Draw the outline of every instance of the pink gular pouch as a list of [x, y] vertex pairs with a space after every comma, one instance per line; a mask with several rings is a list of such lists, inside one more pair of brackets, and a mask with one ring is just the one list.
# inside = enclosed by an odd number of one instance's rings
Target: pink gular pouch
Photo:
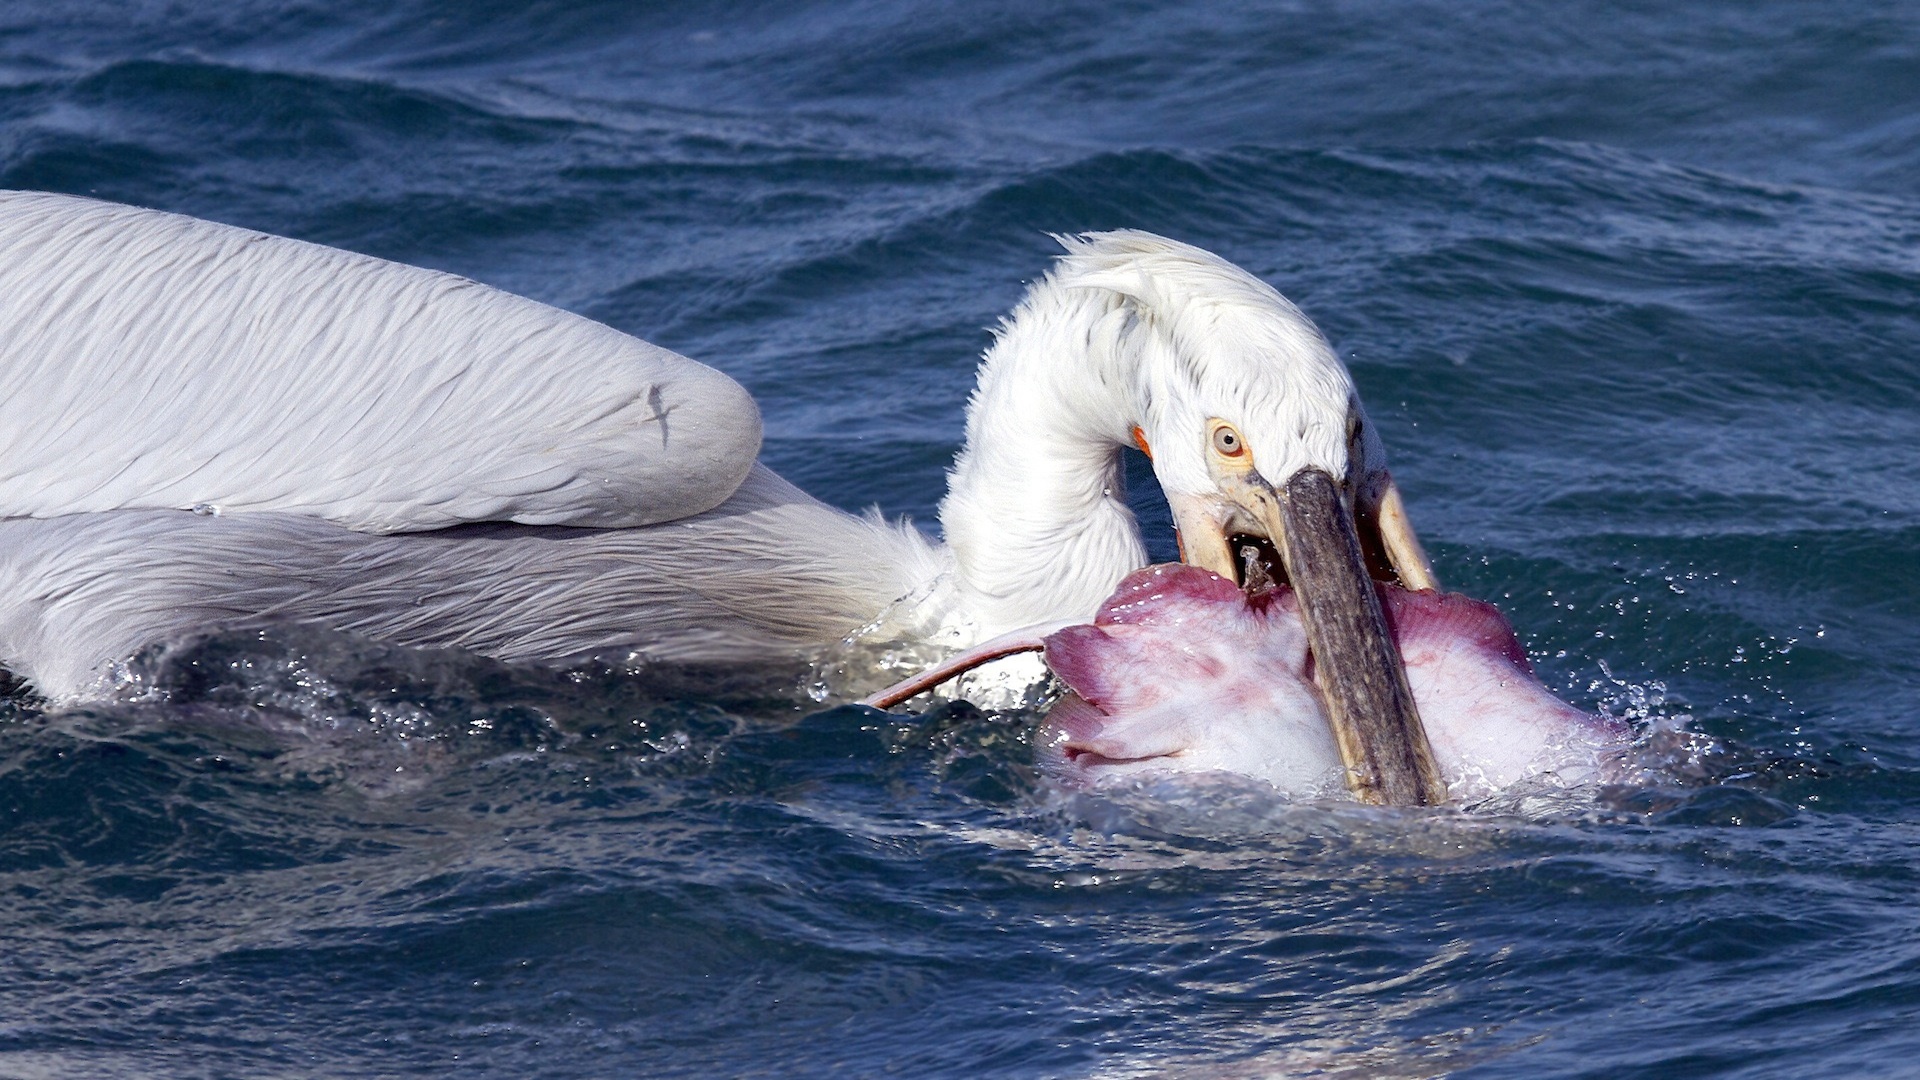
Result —
[[[1131, 573], [1088, 625], [1067, 627], [1044, 638], [1046, 663], [1071, 691], [1050, 711], [1037, 740], [1043, 766], [1072, 783], [1093, 784], [1134, 774], [1220, 771], [1262, 778], [1283, 792], [1304, 797], [1349, 797], [1340, 755], [1313, 679], [1312, 659], [1293, 590], [1282, 587], [1251, 597], [1210, 571], [1169, 563]], [[1476, 798], [1549, 773], [1567, 785], [1605, 780], [1614, 751], [1628, 743], [1631, 731], [1621, 720], [1582, 712], [1554, 697], [1536, 678], [1508, 621], [1491, 605], [1462, 596], [1381, 585], [1382, 599], [1436, 763], [1454, 801]]]
[[[1041, 768], [1070, 785], [1091, 787], [1136, 776], [1220, 772], [1259, 778], [1292, 797], [1351, 799], [1340, 754], [1314, 680], [1313, 661], [1293, 590], [1283, 586], [1252, 596], [1211, 572], [1182, 564], [1163, 564], [1132, 572], [1091, 622], [982, 649], [969, 662], [1038, 646], [1069, 692], [1049, 712], [1036, 739]], [[1606, 781], [1631, 732], [1619, 719], [1581, 712], [1554, 697], [1535, 677], [1510, 625], [1494, 606], [1466, 597], [1380, 585], [1381, 596], [1423, 726], [1452, 801], [1470, 801], [1533, 779], [1570, 785]], [[898, 701], [907, 683], [871, 703]]]

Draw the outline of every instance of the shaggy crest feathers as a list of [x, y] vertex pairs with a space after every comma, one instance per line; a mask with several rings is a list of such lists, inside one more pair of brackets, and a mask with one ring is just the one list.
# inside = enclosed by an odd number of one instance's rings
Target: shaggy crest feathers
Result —
[[[1121, 231], [1061, 240], [1066, 249], [1055, 280], [1060, 288], [1103, 290], [1128, 301], [1146, 338], [1134, 345], [1147, 361], [1137, 366], [1147, 415], [1163, 428], [1192, 432], [1189, 443], [1197, 448], [1205, 438], [1200, 425], [1213, 416], [1233, 422], [1248, 439], [1262, 475], [1277, 483], [1310, 464], [1342, 476], [1347, 465], [1346, 411], [1359, 402], [1348, 371], [1311, 320], [1270, 285], [1219, 256], [1199, 248], [1138, 231]], [[1186, 493], [1210, 488], [1199, 454], [1176, 454], [1166, 469], [1155, 469], [1163, 485]]]

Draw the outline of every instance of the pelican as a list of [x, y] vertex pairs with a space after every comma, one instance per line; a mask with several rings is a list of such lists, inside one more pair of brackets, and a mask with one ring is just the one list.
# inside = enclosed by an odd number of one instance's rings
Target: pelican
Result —
[[811, 498], [757, 462], [762, 426], [754, 401], [725, 374], [600, 324], [457, 276], [183, 216], [57, 194], [0, 192], [0, 663], [55, 703], [113, 692], [113, 665], [145, 646], [215, 629], [292, 619], [416, 647], [460, 647], [509, 661], [563, 664], [601, 655], [725, 663], [803, 654], [857, 633], [921, 635], [965, 647], [1030, 624], [1086, 620], [1147, 553], [1122, 491], [1121, 450], [1144, 450], [1173, 511], [1183, 560], [1236, 580], [1283, 578], [1299, 590], [1330, 713], [1413, 707], [1370, 578], [1428, 589], [1435, 583], [1347, 369], [1309, 319], [1265, 282], [1209, 252], [1141, 231], [1062, 237], [1065, 252], [1001, 324], [983, 358], [939, 516], [944, 545], [906, 524], [847, 514]]

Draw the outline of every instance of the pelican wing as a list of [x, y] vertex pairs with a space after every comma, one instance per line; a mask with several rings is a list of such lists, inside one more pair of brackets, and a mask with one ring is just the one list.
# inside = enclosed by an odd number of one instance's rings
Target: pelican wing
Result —
[[122, 509], [272, 510], [318, 517], [367, 532], [402, 532], [484, 521], [614, 527], [678, 519], [715, 507], [740, 485], [760, 449], [761, 421], [751, 397], [724, 374], [600, 324], [463, 278], [177, 215], [46, 193], [0, 192], [0, 517], [44, 517]]

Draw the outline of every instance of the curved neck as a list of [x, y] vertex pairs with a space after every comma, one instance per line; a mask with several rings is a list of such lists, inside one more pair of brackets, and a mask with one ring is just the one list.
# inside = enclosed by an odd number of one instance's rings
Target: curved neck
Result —
[[1089, 618], [1122, 577], [1146, 562], [1145, 549], [1125, 497], [1119, 454], [1137, 421], [1140, 375], [1126, 340], [1138, 330], [1133, 313], [1105, 290], [1040, 288], [1005, 322], [982, 364], [968, 412], [966, 444], [954, 463], [939, 518], [955, 560], [960, 595], [983, 636], [1047, 620]]

